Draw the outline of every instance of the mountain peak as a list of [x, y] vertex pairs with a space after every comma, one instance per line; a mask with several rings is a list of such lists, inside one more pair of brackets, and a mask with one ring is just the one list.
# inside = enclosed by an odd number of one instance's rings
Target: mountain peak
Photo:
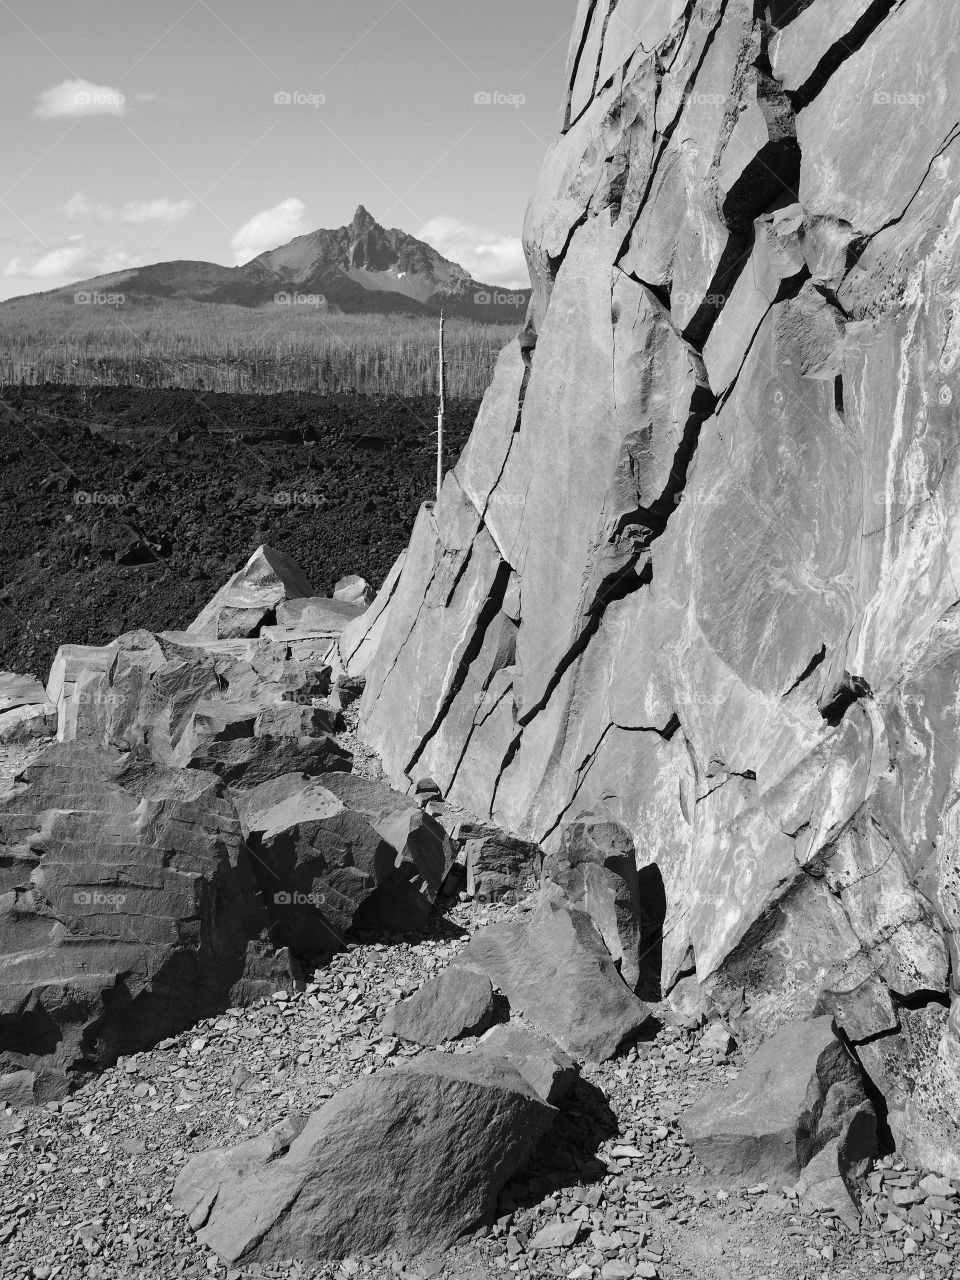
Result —
[[378, 225], [373, 217], [361, 203], [358, 207], [354, 215], [351, 226], [354, 230], [361, 233], [369, 229]]

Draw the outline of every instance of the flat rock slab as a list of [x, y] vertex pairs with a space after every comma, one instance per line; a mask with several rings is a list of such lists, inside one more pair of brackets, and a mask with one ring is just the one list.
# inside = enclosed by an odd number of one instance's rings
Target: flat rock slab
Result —
[[55, 735], [57, 727], [57, 710], [53, 703], [45, 702], [23, 705], [0, 712], [0, 743], [9, 743], [26, 741], [32, 738], [40, 738]]
[[513, 1024], [495, 1026], [481, 1037], [477, 1047], [478, 1051], [507, 1059], [546, 1102], [555, 1105], [570, 1093], [579, 1075], [579, 1066], [550, 1038]]
[[[826, 1017], [787, 1023], [754, 1054], [737, 1079], [721, 1092], [708, 1096], [684, 1114], [681, 1127], [694, 1152], [713, 1176], [732, 1186], [747, 1186], [764, 1181], [793, 1182], [830, 1143], [838, 1142], [849, 1166], [876, 1152], [875, 1118], [866, 1096], [861, 1068], [835, 1033], [833, 1019]], [[818, 1171], [817, 1182], [825, 1180], [823, 1170]]]
[[562, 1048], [580, 1061], [599, 1062], [613, 1056], [622, 1041], [637, 1031], [649, 1018], [649, 1009], [626, 986], [589, 916], [545, 900], [528, 923], [489, 927], [476, 934], [455, 963], [483, 974], [508, 998], [512, 1010], [523, 1013], [530, 1021], [553, 1037]]
[[504, 1001], [495, 995], [490, 980], [486, 976], [452, 966], [440, 975], [427, 981], [415, 994], [389, 1011], [383, 1022], [383, 1033], [425, 1045], [435, 1045], [482, 1034], [500, 1017]]
[[46, 703], [48, 699], [44, 686], [34, 676], [0, 671], [0, 713], [26, 706]]
[[347, 1088], [310, 1116], [237, 1147], [196, 1155], [179, 1175], [172, 1195], [175, 1205], [187, 1214], [201, 1241], [229, 1264], [267, 1263], [283, 1259], [326, 1260], [396, 1251], [404, 1258], [447, 1247], [468, 1229], [493, 1214], [499, 1190], [524, 1164], [556, 1114], [508, 1062], [481, 1054], [428, 1054], [403, 1067], [386, 1069]]
[[366, 608], [364, 604], [343, 599], [320, 597], [290, 600], [280, 603], [277, 608], [277, 627], [319, 635], [339, 636], [347, 625], [363, 614]]

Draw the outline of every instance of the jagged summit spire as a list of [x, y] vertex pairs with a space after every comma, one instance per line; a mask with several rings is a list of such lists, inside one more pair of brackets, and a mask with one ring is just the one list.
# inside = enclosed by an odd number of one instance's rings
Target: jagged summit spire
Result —
[[377, 225], [376, 221], [366, 208], [361, 203], [357, 208], [350, 226], [357, 231], [362, 232], [372, 227]]

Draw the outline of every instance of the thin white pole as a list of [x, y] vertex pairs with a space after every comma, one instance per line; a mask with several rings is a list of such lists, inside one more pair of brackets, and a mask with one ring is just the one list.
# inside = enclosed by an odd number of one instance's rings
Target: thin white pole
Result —
[[439, 343], [439, 399], [438, 422], [437, 471], [436, 492], [437, 500], [439, 504], [443, 470], [443, 441], [445, 398], [444, 336], [444, 321], [443, 312], [441, 311], [440, 320]]

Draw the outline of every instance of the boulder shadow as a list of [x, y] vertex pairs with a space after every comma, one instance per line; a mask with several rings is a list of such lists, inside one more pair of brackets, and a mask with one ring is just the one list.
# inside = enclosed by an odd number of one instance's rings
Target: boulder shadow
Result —
[[602, 1090], [579, 1076], [570, 1093], [559, 1104], [559, 1113], [552, 1129], [541, 1139], [524, 1169], [502, 1189], [498, 1198], [497, 1217], [535, 1206], [548, 1196], [577, 1186], [589, 1190], [591, 1185], [600, 1183], [609, 1170], [596, 1155], [603, 1143], [619, 1133], [619, 1123]]
[[652, 1003], [658, 1003], [663, 997], [661, 985], [663, 934], [667, 905], [665, 885], [659, 868], [655, 863], [638, 869], [638, 883], [641, 906], [640, 975], [635, 991], [639, 998]]

